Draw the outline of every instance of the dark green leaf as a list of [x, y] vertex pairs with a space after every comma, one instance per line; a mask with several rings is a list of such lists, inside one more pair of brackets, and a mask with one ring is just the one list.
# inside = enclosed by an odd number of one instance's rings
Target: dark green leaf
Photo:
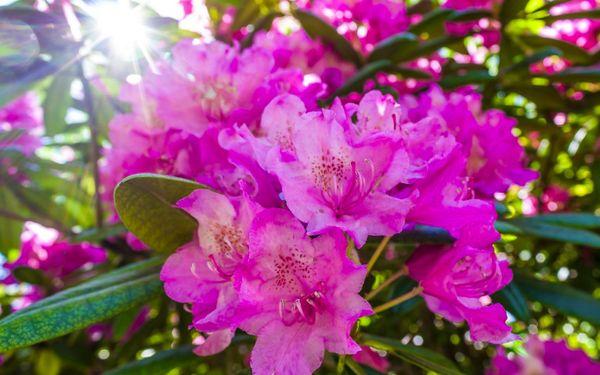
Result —
[[518, 38], [526, 44], [534, 48], [549, 47], [554, 47], [560, 49], [563, 53], [564, 57], [574, 63], [581, 64], [586, 64], [591, 62], [592, 58], [587, 52], [587, 51], [573, 44], [561, 40], [534, 35], [519, 35]]
[[530, 65], [541, 61], [546, 58], [552, 56], [562, 56], [562, 51], [554, 47], [547, 47], [543, 49], [525, 57], [516, 63], [512, 65], [507, 67], [503, 72], [506, 73], [518, 71], [522, 70], [529, 71]]
[[503, 26], [507, 24], [512, 20], [521, 16], [524, 9], [528, 2], [528, 0], [503, 0], [501, 8], [499, 14], [499, 18], [503, 25]]
[[408, 30], [410, 32], [419, 35], [423, 33], [427, 33], [431, 37], [437, 37], [445, 34], [444, 23], [450, 16], [454, 14], [454, 10], [443, 8], [438, 8], [426, 14], [420, 22], [412, 25]]
[[20, 311], [0, 321], [0, 352], [4, 352], [14, 349], [27, 346], [61, 336], [92, 324], [112, 317], [135, 306], [146, 302], [159, 295], [162, 289], [162, 284], [158, 278], [158, 273], [105, 288], [99, 289], [41, 307]]
[[49, 280], [43, 272], [39, 270], [26, 267], [23, 266], [14, 268], [11, 272], [14, 277], [19, 281], [35, 285], [49, 285]]
[[7, 321], [24, 313], [43, 308], [48, 306], [55, 305], [68, 300], [100, 290], [132, 281], [151, 275], [157, 274], [165, 260], [160, 257], [156, 257], [147, 260], [134, 263], [102, 275], [43, 299], [7, 317], [2, 321]]
[[510, 313], [518, 319], [524, 322], [528, 322], [531, 318], [527, 303], [521, 291], [516, 283], [512, 282], [493, 295], [494, 300], [501, 303]]
[[591, 10], [583, 11], [567, 13], [556, 15], [550, 15], [542, 18], [545, 22], [550, 23], [560, 20], [584, 19], [596, 19], [600, 18], [600, 9], [595, 9]]
[[483, 18], [487, 18], [492, 17], [491, 11], [484, 9], [464, 9], [466, 10], [456, 11], [450, 16], [446, 19], [451, 22], [459, 22], [476, 21]]
[[369, 79], [374, 77], [376, 73], [389, 69], [393, 65], [387, 60], [380, 60], [375, 62], [370, 63], [364, 66], [359, 70], [351, 77], [339, 88], [332, 94], [331, 98], [344, 95], [354, 91], [358, 91], [362, 90], [364, 83]]
[[412, 60], [422, 56], [428, 56], [433, 53], [444, 47], [450, 47], [462, 41], [465, 38], [462, 36], [455, 36], [445, 35], [440, 37], [433, 39], [428, 40], [422, 43], [416, 48], [410, 50], [400, 56], [397, 60], [399, 62]]
[[192, 181], [178, 178], [152, 174], [138, 174], [127, 177], [120, 182], [115, 189], [114, 195], [115, 207], [124, 225], [143, 242], [151, 248], [163, 252], [171, 252], [186, 243], [191, 241], [197, 225], [195, 220], [183, 211], [173, 207], [175, 203], [195, 190], [205, 187]]
[[301, 10], [295, 10], [293, 14], [301, 24], [304, 29], [311, 37], [320, 39], [338, 52], [342, 58], [353, 63], [358, 66], [362, 65], [363, 61], [360, 55], [345, 38], [336, 31], [330, 24], [309, 12]]
[[550, 214], [545, 214], [529, 217], [526, 220], [534, 222], [538, 222], [562, 226], [590, 229], [600, 228], [600, 216], [590, 213], [552, 213]]
[[402, 56], [418, 46], [418, 39], [413, 33], [404, 32], [389, 37], [378, 43], [375, 46], [368, 58], [369, 63], [370, 62], [381, 60], [387, 60], [391, 62], [399, 61]]
[[568, 104], [558, 91], [553, 86], [535, 86], [530, 84], [526, 85], [522, 84], [523, 85], [513, 85], [505, 87], [507, 91], [511, 91], [520, 95], [535, 103], [538, 107], [557, 111], [560, 110], [569, 110]]
[[567, 284], [544, 281], [523, 274], [515, 273], [515, 281], [521, 290], [528, 299], [540, 302], [545, 306], [551, 307], [559, 311], [564, 314], [582, 319], [594, 324], [600, 324], [600, 301], [592, 296], [584, 292], [571, 287]]
[[165, 374], [171, 370], [182, 367], [201, 363], [202, 359], [193, 353], [193, 348], [191, 345], [159, 352], [148, 358], [126, 364], [118, 368], [105, 372], [105, 375], [160, 375]]
[[383, 337], [371, 335], [363, 335], [360, 340], [361, 344], [369, 346], [378, 349], [392, 352], [396, 354], [402, 359], [410, 363], [429, 371], [433, 371], [443, 375], [456, 375], [461, 373], [456, 367], [454, 363], [442, 355], [426, 348], [402, 344], [400, 341]]
[[44, 111], [44, 122], [45, 130], [47, 135], [55, 135], [60, 133], [66, 128], [67, 124], [65, 119], [68, 109], [72, 103], [72, 99], [70, 91], [74, 75], [68, 71], [63, 73], [55, 75], [52, 82], [46, 91], [46, 95], [43, 106]]
[[531, 235], [536, 237], [581, 245], [596, 248], [600, 248], [600, 236], [590, 231], [581, 229], [554, 225], [526, 218], [517, 218], [504, 222], [510, 224], [507, 228], [501, 221], [500, 228], [497, 224], [496, 228], [503, 233]]
[[92, 228], [84, 231], [72, 237], [72, 242], [82, 242], [101, 243], [103, 240], [123, 234], [127, 232], [127, 229], [121, 224], [114, 224], [116, 225], [111, 225], [100, 228]]
[[422, 225], [416, 225], [413, 229], [407, 230], [395, 235], [392, 239], [393, 242], [408, 243], [418, 243], [441, 244], [446, 244], [454, 242], [454, 238], [445, 230], [440, 228]]
[[568, 68], [560, 72], [552, 74], [542, 75], [536, 75], [536, 77], [541, 77], [547, 79], [552, 82], [570, 83], [574, 83], [587, 82], [596, 83], [600, 82], [600, 68], [589, 68], [587, 67], [579, 68]]
[[448, 76], [444, 77], [440, 82], [440, 85], [445, 88], [450, 89], [455, 88], [461, 86], [473, 84], [482, 84], [490, 82], [493, 82], [496, 78], [484, 70], [471, 70], [464, 74]]

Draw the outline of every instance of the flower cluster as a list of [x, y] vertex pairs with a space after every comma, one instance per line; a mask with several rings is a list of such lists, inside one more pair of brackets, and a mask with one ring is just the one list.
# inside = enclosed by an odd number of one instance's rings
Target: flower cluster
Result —
[[526, 356], [507, 356], [503, 348], [500, 348], [498, 353], [492, 360], [491, 366], [485, 374], [492, 375], [547, 374], [557, 375], [562, 374], [578, 375], [593, 374], [600, 370], [600, 363], [592, 361], [582, 350], [576, 350], [570, 349], [564, 341], [543, 341], [535, 336], [531, 336], [525, 345], [526, 352]]
[[[76, 244], [70, 243], [61, 237], [58, 231], [33, 222], [26, 222], [21, 237], [21, 247], [19, 257], [14, 261], [4, 264], [4, 268], [11, 272], [18, 268], [23, 267], [41, 271], [52, 281], [61, 282], [63, 278], [85, 266], [104, 262], [107, 257], [105, 250], [85, 242]], [[14, 307], [16, 309], [22, 308], [36, 301], [44, 296], [44, 290], [36, 286], [30, 286]], [[19, 282], [12, 273], [0, 281], [6, 285], [15, 285]]]
[[[452, 321], [468, 321], [474, 341], [501, 342], [513, 339], [501, 304], [491, 304], [489, 295], [505, 286], [512, 277], [507, 262], [497, 259], [491, 244], [499, 237], [493, 226], [496, 214], [488, 195], [514, 183], [511, 166], [523, 170], [522, 150], [515, 156], [516, 139], [509, 134], [514, 122], [498, 112], [482, 112], [474, 103], [475, 94], [468, 92], [458, 98], [447, 96], [437, 89], [420, 97], [405, 97], [400, 102], [375, 90], [366, 94], [358, 104], [335, 101], [329, 109], [312, 110], [301, 97], [288, 93], [275, 96], [264, 108], [260, 121], [221, 126], [215, 139], [225, 156], [237, 167], [237, 189], [197, 190], [176, 204], [197, 220], [199, 229], [194, 240], [169, 257], [161, 273], [167, 294], [174, 300], [191, 305], [194, 328], [205, 333], [196, 352], [201, 355], [211, 355], [227, 347], [237, 327], [258, 337], [250, 360], [255, 373], [310, 373], [320, 366], [324, 350], [342, 354], [354, 354], [361, 350], [349, 335], [358, 318], [373, 312], [368, 304], [359, 294], [365, 277], [365, 267], [353, 263], [347, 256], [348, 236], [359, 249], [373, 236], [392, 236], [418, 224], [434, 225], [446, 229], [458, 241], [449, 248], [418, 248], [408, 264], [409, 275], [420, 282], [429, 307]], [[484, 137], [486, 131], [502, 135], [512, 141], [504, 153]], [[194, 168], [203, 168], [202, 159], [191, 160]], [[414, 107], [406, 103], [424, 103]]]

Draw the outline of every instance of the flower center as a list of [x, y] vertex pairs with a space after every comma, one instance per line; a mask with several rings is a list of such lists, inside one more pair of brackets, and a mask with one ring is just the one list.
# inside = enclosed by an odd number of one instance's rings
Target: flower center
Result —
[[324, 287], [325, 287], [323, 282], [319, 282], [316, 289], [312, 292], [291, 300], [281, 299], [279, 306], [279, 315], [283, 323], [288, 326], [301, 322], [309, 324], [315, 324], [317, 314], [322, 311], [325, 305], [325, 297], [323, 291]]

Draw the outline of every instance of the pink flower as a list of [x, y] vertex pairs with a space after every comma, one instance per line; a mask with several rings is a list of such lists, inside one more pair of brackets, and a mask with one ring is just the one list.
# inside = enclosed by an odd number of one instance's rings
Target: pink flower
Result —
[[570, 199], [570, 194], [568, 190], [556, 184], [553, 184], [548, 186], [546, 190], [543, 193], [541, 198], [543, 205], [543, 210], [546, 212], [552, 212], [561, 211], [565, 209]]
[[[21, 237], [21, 249], [19, 257], [14, 261], [3, 266], [8, 270], [13, 270], [18, 267], [26, 267], [42, 271], [47, 276], [54, 279], [61, 279], [83, 267], [106, 262], [107, 255], [104, 249], [85, 242], [76, 244], [70, 243], [62, 239], [58, 231], [33, 222], [26, 222]], [[43, 292], [36, 287], [32, 287], [26, 297], [27, 303], [19, 305], [22, 307], [43, 297]], [[2, 283], [9, 285], [18, 282], [12, 274], [3, 279]]]
[[[296, 159], [291, 161], [281, 160], [273, 163], [272, 171], [276, 174], [282, 186], [283, 196], [289, 208], [296, 217], [307, 224], [307, 229], [310, 234], [317, 234], [334, 227], [344, 230], [351, 236], [359, 248], [364, 244], [368, 235], [390, 235], [400, 232], [404, 225], [404, 217], [410, 206], [410, 199], [395, 198], [386, 192], [403, 180], [402, 169], [394, 168], [408, 163], [407, 157], [399, 138], [380, 133], [367, 136], [361, 140], [353, 141], [347, 132], [349, 119], [338, 101], [330, 110], [309, 112], [300, 116], [289, 138], [290, 146]], [[267, 125], [263, 117], [263, 126]]]
[[526, 156], [523, 147], [518, 143], [518, 139], [512, 134], [512, 130], [516, 125], [516, 120], [507, 116], [498, 110], [481, 111], [481, 96], [472, 91], [466, 89], [446, 94], [438, 86], [433, 86], [428, 92], [417, 97], [409, 96], [403, 97], [401, 101], [408, 109], [408, 118], [414, 122], [429, 116], [438, 117], [461, 145], [462, 152], [467, 158], [467, 176], [471, 178], [469, 183], [481, 197], [490, 197], [496, 192], [505, 192], [511, 184], [522, 185], [538, 177], [537, 173], [524, 167]]
[[521, 357], [518, 356], [512, 357], [507, 356], [501, 347], [497, 354], [492, 360], [490, 368], [486, 371], [486, 375], [515, 375], [529, 373], [556, 375], [566, 374], [571, 375], [580, 375], [593, 374], [600, 371], [600, 363], [593, 361], [581, 350], [570, 349], [565, 341], [541, 341], [537, 336], [530, 336], [525, 346], [528, 355]]
[[[238, 294], [234, 287], [233, 276], [248, 250], [247, 235], [252, 219], [260, 209], [246, 198], [236, 199], [229, 199], [223, 195], [206, 190], [197, 190], [178, 202], [177, 206], [187, 212], [198, 221], [198, 230], [194, 241], [184, 246], [168, 258], [161, 272], [161, 279], [164, 283], [165, 292], [172, 299], [178, 302], [191, 304], [194, 317], [193, 325], [196, 329], [213, 333], [226, 329], [235, 329], [241, 318], [238, 306], [239, 302]], [[224, 332], [212, 338], [211, 343], [218, 338], [223, 339]]]
[[423, 289], [423, 295], [429, 308], [452, 322], [459, 322], [466, 321], [470, 329], [471, 338], [475, 341], [482, 341], [494, 343], [501, 343], [515, 339], [506, 323], [507, 316], [503, 307], [499, 304], [492, 304], [489, 295], [500, 289], [510, 282], [512, 275], [507, 262], [498, 260], [492, 247], [474, 247], [461, 240], [450, 247], [421, 247], [417, 249], [407, 263], [410, 276], [419, 282]]
[[42, 131], [42, 109], [40, 106], [38, 97], [33, 93], [28, 93], [9, 103], [0, 109], [0, 149], [14, 149], [28, 156], [32, 155], [35, 150], [42, 145], [40, 139]]
[[241, 325], [242, 330], [258, 337], [250, 359], [254, 374], [310, 374], [321, 365], [324, 350], [340, 354], [354, 354], [361, 350], [350, 336], [350, 331], [358, 318], [372, 313], [370, 306], [359, 294], [366, 274], [366, 267], [353, 264], [346, 256], [346, 241], [340, 231], [334, 230], [315, 238], [308, 237], [302, 225], [287, 211], [280, 209], [267, 209], [256, 216], [249, 232], [249, 251], [240, 275], [240, 298], [252, 313]]

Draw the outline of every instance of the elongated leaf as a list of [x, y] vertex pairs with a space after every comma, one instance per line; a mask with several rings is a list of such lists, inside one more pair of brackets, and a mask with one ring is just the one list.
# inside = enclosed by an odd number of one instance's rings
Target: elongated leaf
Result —
[[329, 24], [320, 18], [309, 12], [301, 10], [297, 10], [292, 13], [301, 24], [304, 30], [313, 38], [318, 38], [320, 39], [333, 48], [346, 60], [351, 62], [358, 66], [362, 65], [362, 58], [347, 40], [341, 35]]
[[474, 21], [478, 20], [482, 18], [488, 18], [492, 16], [491, 11], [484, 9], [467, 9], [460, 11], [455, 11], [452, 15], [448, 17], [448, 21], [453, 22], [459, 22]]
[[28, 267], [20, 266], [22, 267], [17, 267], [11, 271], [12, 275], [19, 281], [24, 282], [35, 285], [49, 285], [50, 283], [48, 279], [41, 270], [33, 269]]
[[543, 49], [523, 58], [523, 59], [516, 63], [512, 65], [507, 67], [504, 71], [504, 73], [514, 72], [523, 70], [528, 72], [530, 65], [539, 62], [548, 57], [553, 56], [562, 56], [562, 52], [560, 49], [553, 47], [547, 47]]
[[369, 79], [374, 77], [376, 73], [384, 71], [392, 66], [388, 60], [381, 60], [374, 62], [370, 63], [364, 66], [351, 77], [339, 88], [332, 94], [331, 98], [347, 94], [353, 91], [358, 91], [362, 90], [363, 84]]
[[112, 317], [135, 306], [147, 302], [161, 293], [162, 285], [157, 274], [154, 274], [120, 284], [82, 294], [76, 297], [67, 299], [38, 308], [16, 313], [0, 322], [0, 353], [17, 348], [27, 346], [43, 341], [58, 337]]
[[69, 107], [72, 103], [72, 98], [70, 92], [72, 82], [74, 78], [73, 74], [69, 70], [55, 76], [51, 84], [46, 91], [46, 97], [43, 104], [44, 112], [44, 123], [46, 135], [54, 135], [62, 132], [67, 126], [65, 118]]
[[48, 297], [29, 306], [5, 318], [3, 321], [7, 321], [19, 316], [24, 313], [39, 309], [55, 304], [102, 289], [117, 285], [158, 273], [164, 261], [162, 257], [156, 257], [143, 261], [137, 262], [110, 272], [92, 279], [86, 282], [70, 288]]
[[567, 103], [563, 97], [552, 86], [517, 85], [506, 87], [507, 90], [519, 94], [536, 104], [537, 107], [557, 110], [569, 110]]
[[527, 4], [528, 0], [503, 0], [499, 14], [500, 21], [504, 24], [508, 24], [512, 20], [520, 16], [524, 9]]
[[414, 49], [418, 46], [418, 39], [413, 33], [404, 32], [389, 37], [378, 43], [374, 48], [368, 58], [369, 63], [370, 62], [381, 60], [388, 60], [391, 62], [399, 61], [403, 55]]
[[124, 225], [143, 242], [157, 251], [170, 252], [191, 240], [196, 227], [196, 221], [183, 211], [174, 207], [175, 202], [188, 195], [193, 191], [204, 187], [192, 181], [177, 178], [151, 174], [139, 174], [127, 177], [119, 183], [115, 190], [114, 197], [116, 209]]
[[554, 225], [525, 218], [517, 218], [506, 222], [510, 225], [496, 228], [503, 233], [520, 234], [530, 235], [541, 238], [576, 244], [596, 248], [600, 248], [600, 236], [587, 230], [569, 227]]
[[473, 70], [464, 74], [448, 76], [442, 79], [440, 83], [442, 87], [447, 88], [455, 88], [461, 86], [473, 84], [480, 84], [492, 82], [497, 78], [488, 73], [488, 71], [482, 70]]
[[193, 348], [191, 345], [159, 352], [148, 358], [126, 364], [118, 368], [105, 372], [105, 375], [158, 375], [165, 374], [171, 370], [189, 365], [197, 364], [201, 363], [202, 359], [193, 353]]
[[363, 335], [360, 343], [378, 349], [392, 352], [396, 354], [404, 360], [426, 370], [434, 371], [442, 375], [452, 375], [461, 374], [452, 361], [440, 354], [426, 348], [402, 344], [400, 341], [383, 337], [371, 335]]
[[593, 229], [600, 228], [600, 215], [596, 215], [591, 213], [555, 213], [551, 214], [545, 214], [529, 217], [523, 220], [538, 222], [562, 226], [589, 229]]
[[410, 50], [406, 53], [402, 54], [397, 60], [399, 62], [412, 60], [422, 56], [428, 56], [432, 53], [444, 47], [450, 47], [460, 42], [464, 39], [464, 36], [457, 36], [445, 35], [434, 39], [431, 39], [421, 44], [416, 48]]
[[493, 299], [499, 302], [514, 316], [518, 319], [524, 322], [528, 322], [531, 318], [527, 302], [521, 291], [515, 282], [511, 282], [505, 287], [493, 295]]
[[600, 324], [600, 301], [588, 294], [584, 292], [571, 287], [565, 284], [543, 281], [526, 275], [515, 273], [515, 281], [520, 289], [528, 299], [540, 302], [544, 305], [556, 309], [564, 314], [580, 318], [594, 324]]
[[552, 82], [571, 83], [587, 82], [596, 83], [600, 82], [600, 68], [569, 68], [560, 72], [552, 74], [544, 75], [536, 75], [536, 77], [540, 77], [548, 79]]
[[596, 19], [600, 18], [600, 9], [594, 9], [590, 10], [584, 11], [566, 13], [558, 15], [550, 15], [542, 18], [545, 22], [551, 23], [560, 20], [584, 19]]
[[519, 38], [526, 44], [532, 47], [554, 47], [560, 49], [563, 53], [564, 57], [575, 63], [585, 64], [591, 62], [592, 58], [584, 49], [573, 44], [561, 40], [543, 37], [536, 35], [520, 35]]
[[455, 239], [444, 229], [430, 226], [421, 225], [417, 225], [413, 228], [395, 235], [392, 239], [393, 242], [410, 243], [418, 243], [441, 244], [448, 244], [454, 242]]
[[418, 35], [424, 33], [428, 33], [430, 37], [437, 37], [444, 34], [444, 23], [450, 16], [454, 14], [454, 10], [443, 8], [438, 8], [426, 14], [420, 22], [413, 25], [407, 30], [410, 32]]

